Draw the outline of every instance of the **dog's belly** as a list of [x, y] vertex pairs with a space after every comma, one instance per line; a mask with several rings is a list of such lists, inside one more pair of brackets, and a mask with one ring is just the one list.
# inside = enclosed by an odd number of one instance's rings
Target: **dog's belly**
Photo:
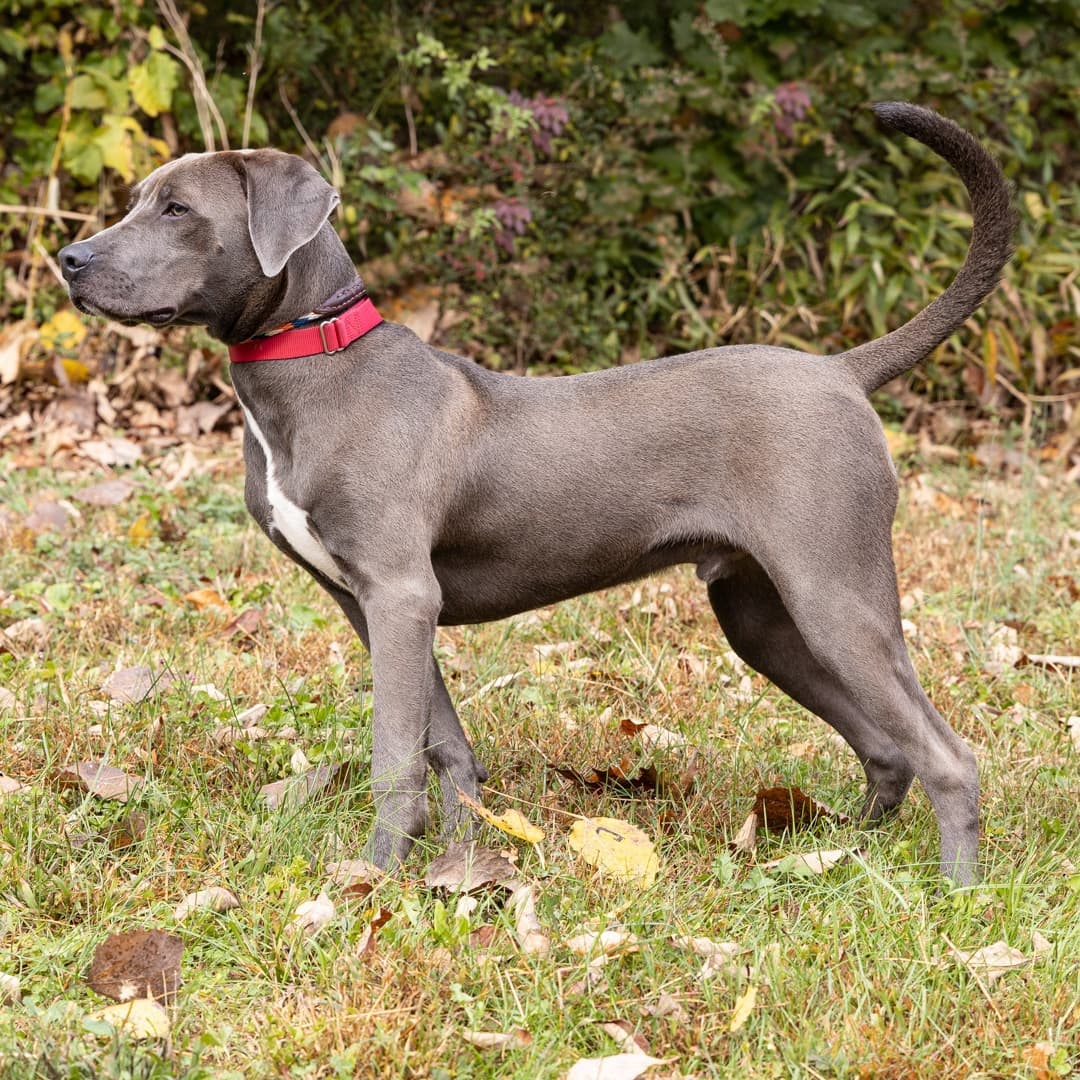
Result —
[[442, 609], [438, 620], [443, 626], [493, 621], [577, 596], [639, 579], [666, 567], [679, 564], [697, 564], [699, 576], [709, 581], [722, 576], [745, 557], [745, 553], [726, 545], [695, 543], [662, 545], [646, 551], [637, 558], [614, 565], [593, 560], [566, 559], [555, 563], [507, 557], [492, 558], [477, 553], [436, 551], [433, 555], [433, 566], [442, 590]]

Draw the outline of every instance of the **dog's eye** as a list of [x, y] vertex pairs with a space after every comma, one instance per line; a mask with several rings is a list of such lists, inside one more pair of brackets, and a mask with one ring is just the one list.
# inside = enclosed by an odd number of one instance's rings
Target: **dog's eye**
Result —
[[182, 216], [188, 212], [188, 207], [178, 202], [173, 201], [167, 204], [163, 212], [163, 216], [174, 217], [178, 217]]

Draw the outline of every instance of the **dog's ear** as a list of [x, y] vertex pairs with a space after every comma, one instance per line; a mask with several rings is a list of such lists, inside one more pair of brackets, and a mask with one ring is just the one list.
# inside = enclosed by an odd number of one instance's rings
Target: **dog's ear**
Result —
[[250, 237], [264, 275], [274, 277], [280, 272], [292, 254], [313, 239], [340, 200], [337, 192], [314, 168], [300, 157], [276, 151], [262, 150], [243, 154], [240, 162], [245, 175]]

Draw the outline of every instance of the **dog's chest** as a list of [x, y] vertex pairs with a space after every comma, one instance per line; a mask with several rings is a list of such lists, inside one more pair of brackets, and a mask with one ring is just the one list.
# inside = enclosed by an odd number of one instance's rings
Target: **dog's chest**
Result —
[[265, 460], [265, 470], [263, 478], [265, 500], [268, 511], [264, 525], [273, 538], [275, 532], [307, 564], [341, 587], [347, 588], [347, 584], [339, 568], [325, 548], [306, 511], [290, 499], [281, 488], [275, 468], [275, 461], [269, 442], [248, 408], [241, 403], [248, 429], [261, 447]]

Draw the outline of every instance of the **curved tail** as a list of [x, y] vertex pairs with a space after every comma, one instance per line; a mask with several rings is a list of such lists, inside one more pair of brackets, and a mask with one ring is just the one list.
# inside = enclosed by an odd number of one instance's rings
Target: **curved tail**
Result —
[[881, 122], [920, 141], [941, 156], [960, 175], [970, 196], [973, 226], [966, 262], [948, 288], [906, 324], [884, 336], [835, 356], [867, 394], [909, 369], [960, 327], [998, 283], [1003, 268], [1010, 256], [1017, 217], [1012, 205], [1010, 189], [995, 158], [969, 133], [930, 109], [903, 102], [882, 102], [871, 106]]

